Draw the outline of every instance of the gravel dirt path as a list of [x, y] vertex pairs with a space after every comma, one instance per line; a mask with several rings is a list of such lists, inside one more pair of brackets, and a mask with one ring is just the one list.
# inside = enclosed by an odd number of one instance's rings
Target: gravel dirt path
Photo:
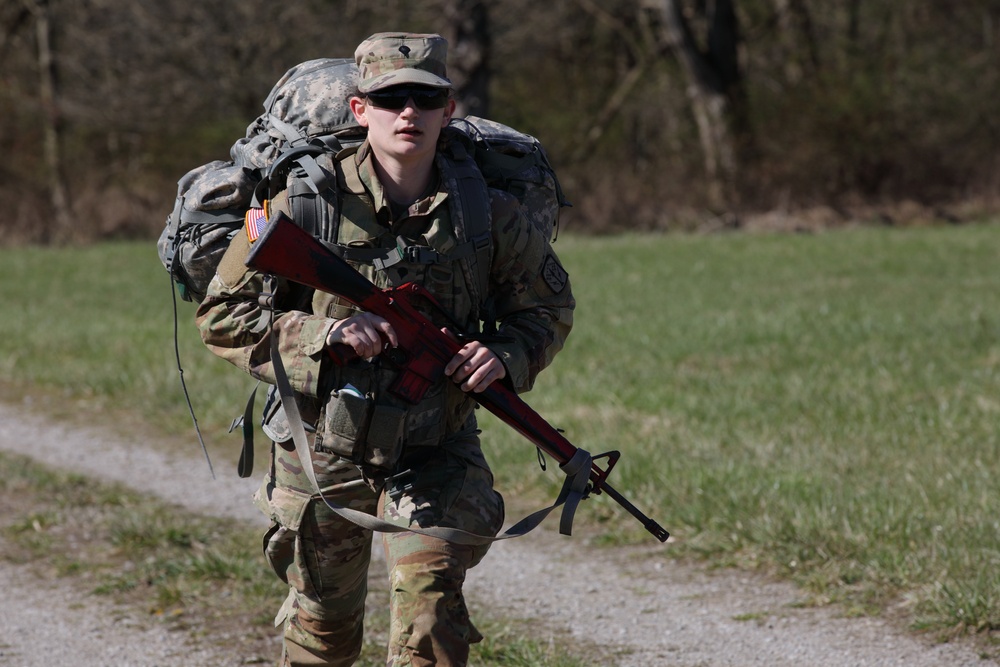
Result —
[[[584, 645], [602, 645], [615, 658], [595, 661], [595, 665], [612, 662], [619, 667], [859, 667], [866, 666], [955, 667], [996, 665], [968, 643], [935, 644], [881, 619], [841, 617], [837, 607], [801, 608], [802, 594], [791, 585], [733, 571], [711, 572], [658, 557], [670, 544], [628, 549], [597, 549], [586, 546], [586, 535], [564, 538], [548, 528], [523, 538], [498, 544], [470, 576], [467, 587], [471, 607], [502, 612], [512, 618], [533, 620], [543, 639], [570, 637]], [[78, 667], [190, 667], [238, 664], [201, 643], [193, 652], [186, 636], [136, 611], [121, 608], [62, 581], [40, 579], [22, 566], [0, 563], [0, 667], [71, 665]], [[24, 407], [0, 403], [0, 449], [30, 455], [42, 463], [128, 484], [196, 512], [263, 524], [263, 520], [249, 502], [258, 480], [240, 480], [233, 470], [234, 448], [216, 456], [217, 479], [212, 480], [195, 444], [185, 456], [140, 435], [133, 442], [82, 428], [46, 422]]]

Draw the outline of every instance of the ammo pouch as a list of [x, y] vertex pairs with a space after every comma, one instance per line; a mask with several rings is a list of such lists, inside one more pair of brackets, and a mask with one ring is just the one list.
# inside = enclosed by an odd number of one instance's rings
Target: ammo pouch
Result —
[[430, 389], [420, 402], [414, 405], [396, 398], [390, 388], [396, 376], [395, 372], [377, 366], [355, 367], [341, 367], [338, 380], [341, 386], [331, 392], [319, 415], [314, 449], [318, 452], [331, 453], [365, 468], [392, 472], [404, 452], [415, 448], [440, 446], [449, 434], [458, 432], [465, 424], [476, 403], [451, 382], [443, 382]]
[[391, 470], [402, 453], [404, 429], [407, 411], [403, 408], [377, 403], [371, 394], [364, 394], [352, 385], [347, 384], [343, 388], [333, 391], [323, 411], [323, 426], [316, 438], [315, 450], [332, 453], [356, 464]]
[[[334, 454], [357, 465], [391, 470], [401, 456], [408, 412], [406, 408], [377, 402], [369, 388], [372, 384], [370, 374], [351, 374], [354, 382], [346, 382], [342, 388], [331, 392], [327, 401], [317, 415], [312, 401], [300, 402], [300, 410], [303, 414], [303, 426], [306, 431], [316, 433], [314, 448], [317, 452]], [[261, 429], [274, 443], [286, 443], [292, 439], [292, 430], [276, 387], [271, 386], [263, 410]], [[315, 420], [306, 417], [309, 413], [316, 415]]]
[[395, 404], [378, 381], [386, 382], [387, 375], [376, 366], [365, 364], [343, 366], [336, 375], [339, 387], [331, 391], [319, 414], [314, 450], [318, 452], [334, 454], [359, 466], [391, 471], [403, 452], [407, 410], [405, 405]]

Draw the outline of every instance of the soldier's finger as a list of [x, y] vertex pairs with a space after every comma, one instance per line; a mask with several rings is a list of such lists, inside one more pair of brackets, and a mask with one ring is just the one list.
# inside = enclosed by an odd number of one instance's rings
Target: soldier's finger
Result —
[[463, 367], [473, 354], [473, 350], [468, 347], [470, 346], [465, 346], [459, 350], [446, 366], [444, 371], [446, 375], [452, 377], [456, 382], [460, 382], [468, 375], [468, 371], [462, 372]]
[[466, 392], [480, 393], [487, 389], [497, 377], [495, 371], [488, 366], [479, 367], [467, 380], [462, 387]]
[[392, 348], [398, 346], [398, 339], [395, 331], [391, 324], [388, 321], [382, 320], [377, 325], [378, 331], [382, 333]]

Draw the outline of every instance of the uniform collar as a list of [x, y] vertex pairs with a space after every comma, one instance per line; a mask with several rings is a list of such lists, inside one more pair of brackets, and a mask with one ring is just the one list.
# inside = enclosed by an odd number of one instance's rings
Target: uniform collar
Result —
[[[374, 156], [367, 138], [355, 154], [355, 164], [361, 181], [370, 194], [378, 221], [385, 226], [390, 226], [390, 222], [394, 220], [393, 207], [388, 198], [384, 188], [378, 179], [374, 164]], [[433, 180], [433, 189], [424, 197], [410, 204], [408, 208], [397, 214], [396, 218], [403, 219], [418, 216], [428, 216], [447, 200], [448, 195], [443, 187], [440, 172], [439, 161], [435, 159], [435, 167], [436, 173]]]

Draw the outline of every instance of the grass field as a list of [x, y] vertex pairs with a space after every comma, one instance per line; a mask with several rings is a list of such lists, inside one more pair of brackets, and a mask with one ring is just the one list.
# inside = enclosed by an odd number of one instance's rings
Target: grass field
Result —
[[[858, 613], [873, 613], [899, 604], [915, 626], [943, 632], [1000, 631], [1000, 428], [1000, 287], [998, 226], [976, 225], [944, 228], [848, 230], [812, 235], [627, 236], [604, 238], [561, 237], [556, 247], [570, 272], [578, 302], [575, 330], [566, 349], [525, 399], [576, 444], [594, 453], [614, 448], [624, 453], [612, 476], [616, 486], [678, 538], [664, 554], [781, 573], [808, 587], [818, 600], [841, 600]], [[0, 251], [0, 375], [9, 392], [24, 384], [45, 392], [57, 413], [111, 409], [139, 413], [156, 430], [189, 434], [191, 428], [175, 370], [169, 283], [150, 242], [58, 250], [32, 248]], [[215, 456], [235, 457], [234, 437], [223, 434], [253, 384], [202, 349], [191, 324], [193, 306], [181, 303], [180, 351], [195, 406]], [[540, 473], [531, 446], [486, 416], [486, 442], [503, 491], [547, 501], [559, 482], [553, 472]], [[579, 532], [600, 533], [610, 545], [653, 539], [605, 497], [588, 500], [579, 514]]]

